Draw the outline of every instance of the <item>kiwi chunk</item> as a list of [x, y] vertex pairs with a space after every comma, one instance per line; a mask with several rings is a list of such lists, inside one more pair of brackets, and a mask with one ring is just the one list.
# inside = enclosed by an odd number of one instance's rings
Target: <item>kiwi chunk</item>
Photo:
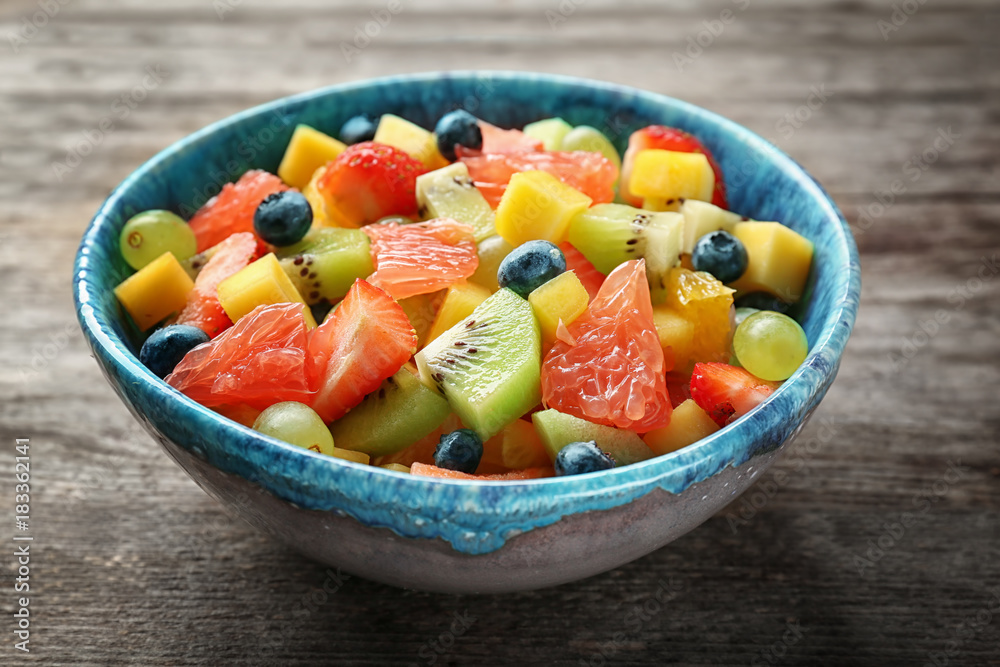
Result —
[[464, 424], [477, 432], [484, 441], [501, 431], [506, 424], [526, 413], [540, 402], [540, 334], [538, 324], [530, 304], [511, 290], [503, 288], [482, 302], [470, 315], [429, 343], [416, 357], [422, 380], [427, 384], [440, 390]]
[[363, 278], [374, 272], [368, 236], [362, 231], [357, 229], [314, 227], [301, 241], [293, 245], [278, 249], [277, 255], [284, 270], [307, 303], [311, 305], [325, 299], [332, 301], [342, 298], [346, 294], [357, 278]]
[[365, 397], [361, 403], [329, 426], [337, 447], [368, 453], [372, 457], [392, 454], [402, 450], [428, 435], [444, 422], [451, 410], [446, 400], [436, 392], [426, 386], [409, 370], [405, 368], [383, 381], [379, 389]]
[[660, 303], [665, 299], [665, 280], [668, 270], [679, 263], [684, 220], [680, 213], [647, 211], [620, 204], [597, 204], [574, 217], [569, 230], [569, 242], [582, 253], [602, 273], [609, 274], [614, 268], [628, 260], [645, 258], [647, 279], [649, 283], [653, 304]]
[[426, 219], [448, 217], [470, 225], [474, 231], [474, 237], [477, 242], [495, 234], [495, 214], [484, 197], [475, 186], [466, 165], [460, 161], [420, 176], [416, 178], [416, 195], [420, 209], [421, 217]]
[[532, 414], [532, 422], [550, 457], [554, 461], [559, 451], [568, 444], [578, 442], [594, 441], [601, 450], [607, 452], [620, 467], [652, 458], [654, 454], [636, 433], [604, 425], [595, 424], [587, 420], [551, 409]]

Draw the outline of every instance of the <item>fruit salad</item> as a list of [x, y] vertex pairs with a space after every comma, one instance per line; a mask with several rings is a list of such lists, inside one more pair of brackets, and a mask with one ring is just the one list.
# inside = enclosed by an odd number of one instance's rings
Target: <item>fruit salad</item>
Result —
[[753, 410], [804, 362], [809, 340], [788, 309], [804, 297], [814, 252], [812, 243], [779, 221], [755, 221], [728, 209], [723, 173], [700, 139], [677, 128], [653, 125], [632, 132], [623, 156], [599, 130], [548, 117], [518, 129], [499, 128], [460, 110], [447, 113], [430, 131], [396, 115], [351, 117], [334, 136], [305, 125], [297, 126], [275, 174], [254, 168], [223, 188], [187, 221], [164, 209], [145, 211], [125, 222], [120, 238], [121, 256], [136, 271], [115, 289], [116, 297], [139, 331], [148, 332], [139, 360], [169, 385], [208, 408], [263, 433], [316, 453], [408, 474], [472, 480], [520, 480], [597, 472], [650, 459], [691, 445]]

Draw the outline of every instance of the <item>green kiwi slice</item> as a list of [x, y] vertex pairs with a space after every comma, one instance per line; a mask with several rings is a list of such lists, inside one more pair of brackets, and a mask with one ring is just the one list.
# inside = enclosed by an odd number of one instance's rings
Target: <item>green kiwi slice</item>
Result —
[[598, 424], [553, 409], [549, 409], [532, 414], [532, 422], [550, 457], [554, 461], [559, 451], [565, 446], [574, 442], [594, 441], [600, 449], [611, 455], [617, 465], [622, 466], [653, 458], [654, 454], [636, 433]]
[[277, 256], [283, 269], [292, 281], [307, 304], [315, 304], [324, 299], [334, 301], [344, 297], [357, 278], [364, 278], [375, 272], [370, 252], [369, 239], [363, 231], [357, 229], [329, 228], [312, 228], [301, 241], [293, 245], [277, 249]]

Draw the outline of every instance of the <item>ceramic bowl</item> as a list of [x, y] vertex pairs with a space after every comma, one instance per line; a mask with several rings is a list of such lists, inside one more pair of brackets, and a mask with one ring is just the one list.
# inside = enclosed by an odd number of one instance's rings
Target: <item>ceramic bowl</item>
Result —
[[[572, 581], [614, 568], [656, 550], [704, 522], [752, 484], [803, 425], [833, 382], [857, 309], [861, 281], [856, 248], [845, 221], [824, 191], [800, 166], [753, 133], [713, 113], [669, 97], [607, 83], [540, 74], [486, 71], [419, 74], [344, 84], [271, 102], [224, 119], [164, 149], [121, 183], [98, 210], [82, 240], [75, 263], [74, 292], [79, 320], [100, 367], [120, 397], [164, 449], [203, 489], [249, 523], [311, 557], [355, 575], [406, 588], [459, 593], [527, 590]], [[118, 234], [125, 221], [137, 211], [161, 207], [189, 215], [219, 188], [253, 166], [274, 172], [296, 123], [305, 123], [335, 135], [345, 119], [356, 114], [394, 113], [430, 128], [443, 113], [458, 107], [506, 128], [553, 116], [599, 128], [623, 151], [630, 132], [652, 123], [681, 127], [697, 136], [712, 150], [725, 175], [731, 208], [754, 219], [781, 221], [815, 242], [815, 260], [800, 318], [812, 348], [806, 361], [764, 404], [719, 432], [677, 452], [634, 465], [588, 475], [512, 483], [439, 480], [407, 475], [323, 456], [264, 436], [206, 409], [160, 381], [136, 359], [143, 338], [118, 305], [111, 290], [130, 273], [118, 252]]]

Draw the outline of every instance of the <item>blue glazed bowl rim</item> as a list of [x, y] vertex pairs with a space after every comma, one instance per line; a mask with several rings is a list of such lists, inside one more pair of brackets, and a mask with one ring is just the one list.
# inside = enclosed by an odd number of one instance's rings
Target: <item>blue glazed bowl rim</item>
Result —
[[[857, 250], [846, 221], [822, 187], [794, 161], [758, 135], [713, 112], [667, 96], [607, 82], [556, 75], [507, 71], [478, 70], [409, 74], [340, 84], [268, 102], [215, 122], [160, 151], [119, 184], [96, 213], [84, 234], [74, 265], [74, 298], [79, 320], [93, 350], [126, 381], [138, 385], [140, 391], [156, 400], [181, 402], [177, 409], [200, 423], [221, 423], [246, 435], [221, 443], [228, 455], [247, 457], [250, 453], [231, 451], [235, 444], [254, 447], [253, 455], [279, 468], [290, 462], [309, 469], [310, 494], [322, 493], [325, 484], [339, 496], [314, 502], [309, 509], [338, 509], [370, 525], [385, 525], [405, 536], [442, 537], [464, 552], [483, 552], [502, 545], [504, 537], [490, 548], [463, 547], [453, 527], [424, 526], [417, 535], [387, 519], [375, 519], [342, 500], [345, 496], [364, 502], [363, 492], [374, 481], [389, 480], [406, 495], [423, 496], [446, 515], [461, 503], [461, 512], [498, 515], [504, 511], [503, 495], [522, 508], [537, 503], [552, 510], [517, 526], [509, 534], [551, 523], [561, 516], [594, 509], [605, 509], [626, 503], [658, 486], [674, 494], [731, 466], [743, 463], [757, 453], [752, 446], [760, 434], [780, 430], [791, 418], [799, 423], [825, 392], [835, 374], [856, 316], [861, 281]], [[174, 154], [184, 151], [223, 128], [255, 116], [275, 113], [287, 105], [329, 95], [345, 95], [371, 87], [436, 83], [444, 79], [478, 81], [488, 78], [493, 81], [532, 81], [566, 87], [580, 87], [616, 96], [627, 96], [678, 109], [691, 116], [722, 128], [729, 141], [741, 142], [765, 156], [805, 191], [830, 221], [838, 225], [836, 258], [849, 271], [805, 363], [765, 403], [724, 429], [684, 449], [626, 467], [567, 478], [549, 478], [511, 482], [455, 480], [420, 477], [323, 456], [257, 433], [204, 407], [171, 388], [142, 365], [99, 310], [88, 305], [93, 293], [108, 288], [97, 283], [89, 266], [88, 253], [111, 223], [110, 214], [131, 188], [164, 166]], [[302, 497], [275, 486], [266, 478], [253, 480], [275, 494], [303, 505]], [[449, 488], [449, 493], [431, 494], [433, 489]]]

